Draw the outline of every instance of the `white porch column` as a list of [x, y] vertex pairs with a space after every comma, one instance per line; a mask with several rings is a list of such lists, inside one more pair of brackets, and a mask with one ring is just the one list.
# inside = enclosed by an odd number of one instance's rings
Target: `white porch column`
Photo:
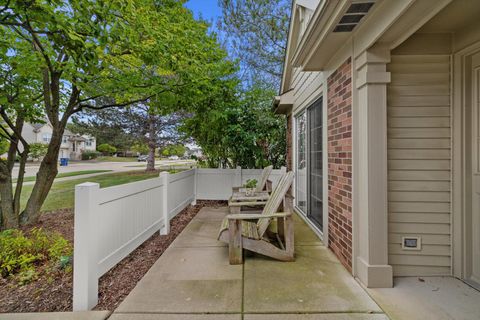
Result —
[[354, 66], [357, 75], [355, 84], [356, 90], [356, 102], [353, 115], [354, 129], [353, 140], [354, 154], [353, 161], [354, 169], [353, 184], [354, 222], [355, 262], [354, 275], [358, 277], [362, 283], [368, 287], [392, 287], [393, 283], [392, 267], [388, 263], [388, 232], [387, 189], [387, 85], [390, 81], [390, 73], [386, 71], [386, 65], [390, 60], [390, 53], [388, 49], [380, 47], [374, 47], [356, 56]]

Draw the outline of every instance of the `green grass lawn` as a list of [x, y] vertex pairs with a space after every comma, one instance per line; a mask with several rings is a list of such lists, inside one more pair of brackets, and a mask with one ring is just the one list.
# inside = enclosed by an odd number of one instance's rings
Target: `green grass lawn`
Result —
[[[101, 175], [97, 176], [54, 183], [46, 200], [42, 208], [42, 211], [51, 211], [66, 208], [73, 208], [74, 204], [74, 191], [75, 185], [87, 182], [99, 183], [101, 188], [124, 184], [126, 183], [144, 180], [156, 177], [158, 177], [158, 172], [148, 173], [141, 171], [130, 171], [128, 172], [123, 172]], [[24, 207], [32, 190], [33, 186], [30, 185], [24, 186], [21, 200], [22, 204], [22, 208]]]
[[121, 157], [105, 156], [101, 156], [96, 159], [97, 161], [108, 162], [133, 162], [137, 161], [137, 157]]
[[[56, 179], [59, 178], [69, 177], [76, 176], [98, 173], [109, 172], [113, 170], [84, 170], [82, 171], [76, 171], [72, 172], [62, 173], [57, 174]], [[24, 182], [29, 182], [34, 181], [36, 180], [36, 176], [29, 176], [31, 177], [26, 177], [24, 178]], [[17, 180], [18, 179], [14, 179], [13, 182], [16, 182]]]

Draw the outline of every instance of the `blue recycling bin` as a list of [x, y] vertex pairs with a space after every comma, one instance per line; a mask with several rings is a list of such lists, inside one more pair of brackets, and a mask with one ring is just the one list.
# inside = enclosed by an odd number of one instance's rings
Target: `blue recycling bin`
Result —
[[68, 158], [60, 158], [60, 166], [68, 166]]

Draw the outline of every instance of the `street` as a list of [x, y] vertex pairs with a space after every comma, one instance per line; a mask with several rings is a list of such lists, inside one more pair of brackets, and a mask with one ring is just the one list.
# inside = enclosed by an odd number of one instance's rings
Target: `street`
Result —
[[[117, 162], [76, 161], [70, 162], [68, 166], [58, 166], [58, 173], [64, 173], [87, 170], [110, 170], [113, 172], [119, 172], [145, 169], [146, 165], [146, 162], [139, 162], [135, 161], [129, 162]], [[156, 168], [173, 166], [171, 167], [193, 165], [196, 163], [191, 160], [157, 160], [155, 164]], [[39, 169], [39, 165], [34, 164], [26, 166], [26, 170], [25, 177], [35, 176]], [[13, 172], [13, 178], [16, 178], [18, 174], [18, 165], [15, 165]]]

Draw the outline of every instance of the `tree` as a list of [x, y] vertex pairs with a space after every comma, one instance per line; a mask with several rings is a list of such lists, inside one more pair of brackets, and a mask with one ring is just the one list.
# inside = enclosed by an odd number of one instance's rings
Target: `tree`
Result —
[[106, 144], [100, 144], [97, 148], [98, 151], [105, 155], [110, 155], [114, 154], [117, 150], [115, 147], [105, 143]]
[[163, 147], [167, 145], [177, 143], [184, 139], [180, 135], [177, 129], [183, 118], [183, 113], [179, 112], [173, 112], [176, 108], [164, 98], [162, 99], [163, 103], [159, 104], [159, 97], [155, 99], [151, 99], [143, 103], [138, 103], [129, 107], [116, 110], [116, 112], [93, 114], [83, 119], [79, 117], [76, 118], [76, 125], [82, 128], [82, 132], [89, 133], [95, 136], [96, 128], [110, 128], [118, 133], [119, 137], [124, 137], [133, 143], [132, 150], [144, 154], [148, 154], [147, 163], [147, 171], [155, 170], [155, 150]]
[[286, 130], [286, 123], [284, 117], [274, 114], [271, 110], [271, 97], [274, 91], [265, 89], [260, 84], [256, 84], [251, 88], [238, 94], [227, 90], [221, 100], [215, 104], [218, 108], [210, 108], [186, 120], [182, 130], [193, 137], [197, 144], [201, 146], [210, 167], [227, 167], [234, 168], [239, 165], [245, 168], [261, 168], [270, 164], [278, 168], [285, 164], [286, 144], [285, 138]]
[[183, 157], [187, 149], [184, 145], [178, 144], [176, 145], [169, 145], [165, 147], [162, 151], [162, 155], [168, 157], [170, 156], [174, 156]]
[[48, 146], [47, 144], [41, 143], [33, 143], [31, 144], [30, 145], [30, 149], [29, 156], [34, 159], [40, 159], [43, 157], [47, 154]]
[[122, 114], [123, 114], [122, 110], [114, 113], [110, 108], [102, 110], [92, 110], [88, 109], [79, 114], [74, 115], [72, 118], [72, 123], [67, 124], [67, 127], [71, 132], [83, 135], [89, 135], [95, 137], [98, 144], [108, 143], [116, 147], [118, 151], [124, 152], [129, 151], [132, 146], [136, 142], [135, 137], [130, 134], [128, 130], [129, 123], [124, 121]]
[[[20, 202], [26, 164], [29, 152], [29, 145], [21, 135], [25, 121], [36, 122], [41, 122], [41, 114], [38, 110], [38, 103], [41, 96], [37, 93], [41, 90], [39, 77], [31, 73], [30, 67], [36, 66], [32, 59], [28, 60], [28, 53], [31, 49], [30, 44], [18, 42], [14, 49], [7, 44], [17, 40], [15, 35], [0, 27], [0, 142], [6, 149], [6, 158], [0, 158], [0, 227], [10, 228], [18, 226], [18, 215], [20, 211]], [[17, 158], [19, 162], [16, 187], [12, 186], [12, 171]]]
[[[1, 167], [0, 182], [2, 225], [12, 227], [37, 221], [40, 211], [57, 173], [57, 161], [63, 133], [70, 117], [87, 109], [99, 110], [130, 105], [137, 102], [143, 102], [163, 92], [193, 91], [199, 96], [203, 85], [231, 70], [232, 66], [226, 59], [226, 54], [218, 45], [214, 36], [207, 34], [207, 25], [194, 20], [190, 12], [183, 7], [181, 1], [169, 0], [101, 0], [94, 1], [74, 0], [52, 1], [7, 1], [0, 4], [0, 54], [12, 58], [5, 61], [4, 69], [14, 70], [17, 80], [27, 69], [29, 74], [28, 81], [34, 79], [38, 82], [40, 101], [36, 101], [32, 94], [24, 94], [22, 90], [34, 88], [35, 84], [23, 85], [16, 96], [18, 109], [10, 102], [0, 98], [0, 113], [4, 122], [8, 123], [8, 129], [2, 133], [11, 140], [9, 154], [14, 156], [19, 141], [25, 145], [20, 129], [26, 119], [45, 117], [52, 126], [53, 130], [47, 153], [40, 165], [36, 180], [23, 212], [17, 215], [19, 196], [14, 201], [11, 190], [12, 157]], [[32, 102], [22, 105], [21, 100]], [[22, 184], [20, 179], [17, 186]]]
[[131, 150], [131, 151], [136, 152], [136, 153], [141, 155], [143, 154], [147, 154], [149, 151], [148, 145], [144, 143], [136, 143], [132, 145]]
[[227, 34], [227, 42], [233, 53], [241, 62], [242, 70], [250, 84], [260, 80], [267, 84], [269, 88], [278, 89], [281, 79], [288, 32], [291, 7], [291, 1], [283, 0], [220, 0], [219, 4], [222, 10], [222, 17], [218, 27]]

